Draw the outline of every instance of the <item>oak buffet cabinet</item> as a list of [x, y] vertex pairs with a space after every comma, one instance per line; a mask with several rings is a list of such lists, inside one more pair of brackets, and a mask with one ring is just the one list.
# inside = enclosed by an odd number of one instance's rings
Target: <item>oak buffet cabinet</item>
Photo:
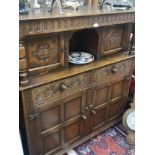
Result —
[[[60, 155], [70, 148], [74, 147], [120, 121], [122, 114], [126, 107], [128, 92], [134, 65], [134, 55], [128, 54], [128, 46], [133, 22], [134, 24], [134, 10], [116, 11], [111, 11], [107, 12], [93, 7], [89, 7], [85, 6], [80, 8], [76, 11], [70, 10], [65, 10], [65, 15], [60, 15], [56, 9], [53, 13], [49, 13], [46, 9], [38, 9], [34, 10], [27, 15], [20, 15], [19, 28], [20, 33], [19, 40], [19, 59], [20, 93], [20, 125], [21, 133], [28, 145], [28, 150], [30, 155]], [[71, 51], [88, 51], [96, 57], [93, 62], [83, 65], [73, 65], [68, 62], [68, 56]]]

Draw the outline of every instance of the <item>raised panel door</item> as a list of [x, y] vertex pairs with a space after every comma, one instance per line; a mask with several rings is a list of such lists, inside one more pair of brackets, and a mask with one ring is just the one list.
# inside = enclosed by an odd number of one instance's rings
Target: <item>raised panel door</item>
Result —
[[130, 80], [131, 82], [131, 76], [128, 77], [126, 79], [126, 77], [113, 82], [110, 89], [111, 89], [109, 105], [108, 109], [109, 109], [108, 115], [108, 119], [112, 119], [116, 117], [121, 114], [122, 111], [123, 113], [123, 109], [124, 111], [127, 104], [127, 100], [129, 87]]
[[109, 99], [110, 88], [110, 84], [103, 84], [98, 86], [97, 85], [94, 89], [93, 87], [93, 100], [92, 104], [89, 105], [90, 109], [91, 121], [92, 126], [92, 130], [96, 130], [103, 126], [105, 124], [107, 116], [107, 106]]
[[75, 93], [59, 99], [55, 101], [49, 101], [45, 103], [37, 105], [37, 111], [35, 110], [38, 114], [38, 117], [37, 117], [32, 120], [34, 123], [34, 131], [36, 131], [35, 135], [34, 136], [36, 139], [37, 143], [35, 144], [38, 149], [36, 150], [38, 150], [37, 154], [39, 155], [48, 154], [54, 154], [59, 151], [68, 146], [74, 142], [80, 139], [84, 130], [84, 120], [82, 119], [82, 115], [86, 111], [83, 111], [85, 104], [86, 92], [84, 91], [80, 91], [82, 92]]
[[81, 138], [83, 134], [84, 130], [84, 126], [85, 120], [81, 118], [85, 113], [85, 109], [84, 111], [86, 100], [86, 91], [82, 91], [78, 93], [76, 93], [65, 98], [64, 99], [63, 104], [64, 102], [64, 126], [62, 130], [63, 131], [64, 141], [64, 146], [68, 146]]

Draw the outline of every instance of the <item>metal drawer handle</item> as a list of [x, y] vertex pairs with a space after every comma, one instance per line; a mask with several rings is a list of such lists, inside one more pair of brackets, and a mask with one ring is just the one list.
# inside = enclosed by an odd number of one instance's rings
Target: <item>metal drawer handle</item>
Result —
[[62, 91], [66, 90], [67, 88], [67, 86], [65, 84], [61, 83], [59, 87], [59, 90]]
[[94, 106], [91, 104], [88, 106], [91, 108]]
[[90, 107], [85, 107], [85, 110], [88, 110], [89, 108]]
[[133, 77], [131, 76], [130, 76], [126, 78], [126, 81], [128, 81]]
[[91, 112], [93, 113], [93, 115], [97, 114], [95, 113], [97, 112], [93, 109]]
[[84, 115], [81, 115], [82, 119], [85, 120], [88, 118]]
[[118, 69], [114, 67], [111, 69], [112, 74], [113, 73], [117, 73]]

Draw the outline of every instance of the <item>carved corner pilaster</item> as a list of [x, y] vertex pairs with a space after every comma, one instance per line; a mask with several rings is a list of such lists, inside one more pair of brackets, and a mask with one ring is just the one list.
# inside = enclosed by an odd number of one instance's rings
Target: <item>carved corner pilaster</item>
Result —
[[26, 58], [25, 48], [22, 41], [20, 41], [19, 46], [19, 76], [20, 80], [18, 81], [20, 81], [20, 85], [24, 85], [28, 84], [27, 69], [26, 71], [27, 67]]

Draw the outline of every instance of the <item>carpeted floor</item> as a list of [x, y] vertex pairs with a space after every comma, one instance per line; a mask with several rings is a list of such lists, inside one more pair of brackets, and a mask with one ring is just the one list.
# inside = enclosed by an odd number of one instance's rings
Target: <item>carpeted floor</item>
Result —
[[75, 148], [74, 149], [78, 155], [134, 155], [135, 153], [135, 147], [134, 145], [130, 145], [126, 143], [125, 138], [126, 132], [123, 127], [119, 122], [118, 124], [110, 128], [103, 132], [91, 139], [82, 144]]

